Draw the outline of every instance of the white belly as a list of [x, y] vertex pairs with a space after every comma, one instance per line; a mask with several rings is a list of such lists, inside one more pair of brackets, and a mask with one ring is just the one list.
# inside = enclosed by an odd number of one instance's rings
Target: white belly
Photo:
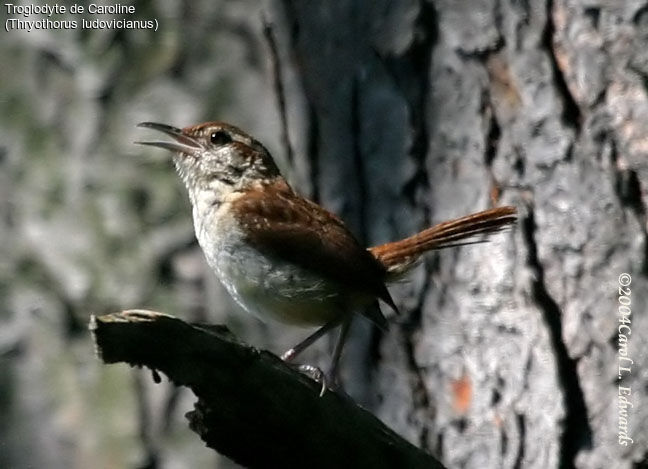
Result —
[[[338, 287], [307, 270], [293, 264], [266, 256], [242, 241], [242, 237], [237, 230], [230, 231], [224, 236], [215, 237], [197, 230], [198, 239], [209, 264], [233, 298], [247, 311], [264, 320], [270, 318], [283, 323], [304, 326], [315, 326], [322, 325], [349, 311], [345, 309]], [[205, 243], [209, 243], [209, 248], [205, 248]]]

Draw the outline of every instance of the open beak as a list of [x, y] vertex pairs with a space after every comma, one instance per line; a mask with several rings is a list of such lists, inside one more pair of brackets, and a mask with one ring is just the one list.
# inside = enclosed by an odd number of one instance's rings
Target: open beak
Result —
[[181, 129], [164, 124], [149, 122], [143, 122], [136, 125], [140, 127], [148, 128], [162, 132], [172, 137], [176, 141], [140, 141], [134, 142], [137, 144], [153, 146], [166, 149], [171, 151], [189, 154], [193, 154], [202, 149], [202, 146], [198, 140], [185, 134]]

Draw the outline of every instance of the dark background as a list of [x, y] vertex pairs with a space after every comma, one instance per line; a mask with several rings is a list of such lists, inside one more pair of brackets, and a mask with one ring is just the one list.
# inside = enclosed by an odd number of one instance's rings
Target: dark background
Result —
[[[501, 204], [516, 204], [522, 213], [519, 227], [486, 243], [432, 254], [402, 283], [390, 288], [403, 313], [385, 334], [358, 319], [343, 363], [348, 392], [404, 437], [435, 454], [450, 468], [645, 467], [648, 462], [648, 370], [646, 356], [648, 125], [648, 4], [642, 1], [540, 0], [214, 1], [136, 2], [136, 13], [117, 19], [158, 19], [158, 32], [137, 29], [13, 31], [0, 34], [0, 468], [230, 467], [185, 427], [183, 414], [192, 407], [193, 395], [164, 383], [155, 386], [149, 373], [120, 366], [102, 366], [95, 357], [87, 327], [89, 315], [145, 306], [192, 320], [226, 323], [245, 341], [280, 353], [309, 332], [259, 323], [235, 306], [207, 268], [195, 242], [187, 197], [165, 153], [132, 144], [151, 135], [134, 124], [149, 120], [184, 126], [207, 120], [225, 120], [244, 128], [265, 144], [295, 188], [340, 215], [367, 245], [393, 240], [443, 220]], [[621, 384], [632, 389], [629, 429], [634, 445], [618, 445], [618, 276], [629, 272], [633, 313], [627, 353], [635, 362]], [[330, 346], [325, 340], [307, 356], [309, 362], [322, 363]], [[275, 46], [264, 33], [262, 16], [270, 23]], [[281, 100], [286, 106], [287, 129], [282, 124]]]

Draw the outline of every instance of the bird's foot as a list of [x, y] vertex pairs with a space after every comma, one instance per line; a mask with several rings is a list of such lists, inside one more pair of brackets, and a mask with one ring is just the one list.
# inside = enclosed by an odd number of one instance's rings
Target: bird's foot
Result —
[[303, 364], [297, 364], [291, 362], [299, 352], [297, 348], [291, 348], [282, 355], [281, 359], [293, 368], [312, 379], [321, 385], [320, 397], [323, 396], [327, 388], [334, 391], [340, 389], [340, 383], [339, 374], [336, 366], [332, 367], [329, 373], [324, 373], [320, 368], [313, 365]]
[[300, 372], [304, 374], [315, 381], [321, 385], [319, 396], [322, 397], [326, 391], [327, 388], [331, 388], [329, 380], [325, 373], [323, 373], [321, 369], [313, 365], [303, 364], [294, 364], [295, 369]]

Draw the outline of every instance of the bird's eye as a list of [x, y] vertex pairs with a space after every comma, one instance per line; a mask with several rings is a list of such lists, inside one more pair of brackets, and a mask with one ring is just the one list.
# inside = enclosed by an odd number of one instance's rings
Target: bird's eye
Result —
[[212, 131], [210, 135], [210, 142], [215, 145], [224, 145], [230, 143], [232, 140], [231, 136], [226, 132], [222, 130], [218, 130], [216, 131]]

